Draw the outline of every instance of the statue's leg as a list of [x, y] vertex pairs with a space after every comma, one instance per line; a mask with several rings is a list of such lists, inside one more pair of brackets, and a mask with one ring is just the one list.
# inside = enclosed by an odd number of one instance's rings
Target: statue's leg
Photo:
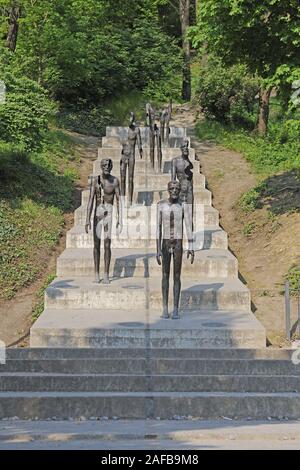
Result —
[[151, 166], [154, 170], [154, 164], [155, 156], [154, 158], [155, 148], [155, 136], [154, 132], [150, 129], [150, 158]]
[[94, 257], [94, 264], [95, 282], [98, 283], [100, 282], [100, 260], [101, 238], [101, 221], [96, 217], [94, 217], [93, 233], [94, 247], [93, 253]]
[[194, 231], [194, 199], [193, 188], [193, 184], [192, 181], [188, 187], [186, 201], [188, 203], [189, 215], [190, 219], [192, 223], [192, 231]]
[[163, 121], [161, 124], [161, 129], [160, 127], [162, 142], [166, 141], [165, 140], [165, 126]]
[[108, 284], [110, 283], [109, 278], [109, 273], [111, 258], [111, 243], [112, 221], [112, 206], [109, 210], [108, 214], [105, 219], [104, 228], [104, 273], [103, 284]]
[[168, 146], [169, 146], [170, 136], [170, 128], [169, 121], [167, 121], [166, 126], [166, 141]]
[[182, 262], [183, 252], [182, 239], [177, 240], [173, 256], [173, 273], [174, 285], [173, 289], [174, 303], [174, 309], [172, 319], [179, 319], [179, 311], [178, 313], [181, 288], [181, 276]]
[[169, 318], [168, 302], [169, 296], [169, 285], [170, 269], [171, 255], [169, 251], [169, 241], [167, 240], [163, 240], [162, 245], [162, 287], [163, 307], [163, 311], [162, 318]]
[[131, 207], [133, 200], [134, 182], [134, 174], [135, 162], [135, 158], [132, 156], [131, 155], [129, 162], [129, 167], [128, 171], [129, 175], [129, 204]]
[[121, 196], [125, 197], [126, 193], [126, 175], [127, 163], [122, 160], [121, 159], [120, 166], [120, 176], [121, 180], [120, 184], [121, 186], [120, 190], [121, 192]]
[[158, 165], [158, 170], [161, 174], [162, 170], [162, 151], [161, 138], [158, 134], [157, 139], [157, 147]]

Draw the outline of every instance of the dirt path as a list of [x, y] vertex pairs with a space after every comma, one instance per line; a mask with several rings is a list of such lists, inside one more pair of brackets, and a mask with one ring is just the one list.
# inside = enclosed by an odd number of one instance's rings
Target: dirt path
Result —
[[80, 162], [77, 167], [81, 178], [76, 182], [74, 194], [74, 204], [71, 212], [65, 215], [65, 222], [62, 234], [58, 244], [55, 249], [47, 254], [48, 261], [46, 270], [40, 274], [38, 280], [29, 287], [18, 292], [14, 299], [0, 303], [0, 313], [1, 335], [0, 339], [5, 342], [7, 346], [27, 346], [29, 342], [29, 331], [32, 324], [32, 313], [39, 300], [37, 294], [44, 285], [49, 275], [55, 274], [57, 257], [64, 251], [67, 232], [73, 225], [74, 210], [81, 205], [81, 193], [82, 189], [86, 188], [88, 177], [92, 170], [92, 161], [96, 159], [97, 155], [97, 149], [99, 145], [99, 138], [68, 132], [68, 135], [72, 137], [76, 146], [76, 151], [80, 158]]
[[[241, 154], [224, 149], [209, 142], [201, 142], [195, 135], [195, 122], [202, 117], [198, 110], [188, 105], [175, 108], [172, 125], [188, 127], [197, 156], [201, 164], [201, 170], [206, 178], [208, 189], [212, 190], [214, 207], [220, 211], [220, 223], [229, 236], [229, 247], [238, 259], [239, 265], [240, 278], [247, 284], [251, 292], [253, 312], [266, 328], [269, 342], [275, 346], [285, 345], [284, 335], [284, 298], [282, 294], [283, 286], [283, 277], [293, 263], [299, 259], [300, 247], [300, 213], [286, 213], [274, 218], [267, 210], [267, 204], [261, 209], [247, 215], [239, 209], [238, 204], [240, 197], [257, 183], [257, 176], [253, 173], [250, 165]], [[297, 323], [297, 308], [295, 300], [292, 306], [292, 315], [294, 331]]]

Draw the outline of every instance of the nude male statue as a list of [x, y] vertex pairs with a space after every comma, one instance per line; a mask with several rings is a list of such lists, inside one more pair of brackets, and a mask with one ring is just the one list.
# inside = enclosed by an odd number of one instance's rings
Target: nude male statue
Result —
[[167, 142], [168, 145], [169, 143], [170, 128], [170, 124], [172, 113], [172, 100], [170, 100], [168, 107], [161, 112], [160, 119], [160, 127], [162, 142]]
[[187, 258], [191, 257], [191, 265], [194, 261], [192, 221], [190, 219], [190, 212], [186, 210], [186, 205], [181, 203], [179, 198], [181, 187], [179, 181], [170, 181], [168, 185], [169, 198], [159, 202], [157, 206], [157, 254], [156, 256], [158, 264], [162, 266], [162, 286], [163, 308], [162, 318], [167, 319], [169, 318], [168, 300], [169, 296], [169, 282], [171, 258], [173, 258], [173, 289], [174, 307], [172, 319], [179, 319], [179, 315], [178, 311], [181, 288], [181, 275], [183, 251], [183, 222], [185, 223], [188, 245]]
[[187, 139], [182, 142], [181, 148], [182, 156], [176, 157], [172, 160], [172, 180], [176, 182], [176, 178], [180, 182], [181, 186], [181, 190], [180, 197], [181, 201], [193, 205], [194, 201], [193, 188], [193, 165], [189, 159], [189, 142]]
[[158, 166], [158, 171], [161, 172], [162, 160], [162, 141], [161, 134], [160, 130], [155, 122], [155, 111], [151, 104], [147, 102], [146, 109], [147, 119], [147, 123], [149, 127], [149, 139], [150, 157], [150, 161], [152, 169], [156, 168], [155, 167], [155, 151], [156, 149]]
[[131, 207], [133, 199], [134, 183], [135, 156], [135, 149], [137, 144], [141, 159], [143, 156], [143, 151], [142, 144], [141, 135], [139, 127], [135, 124], [135, 117], [134, 113], [130, 113], [130, 123], [128, 131], [128, 140], [125, 142], [123, 144], [122, 154], [120, 164], [121, 188], [121, 193], [124, 197], [126, 193], [126, 174], [128, 169], [128, 202]]
[[119, 234], [122, 230], [122, 212], [120, 204], [120, 193], [119, 180], [115, 177], [111, 175], [113, 164], [111, 159], [101, 159], [101, 166], [102, 174], [91, 178], [89, 199], [87, 209], [87, 214], [85, 228], [87, 234], [91, 228], [91, 217], [95, 202], [94, 213], [93, 233], [94, 245], [94, 260], [95, 280], [96, 284], [100, 282], [100, 253], [102, 230], [104, 233], [104, 273], [103, 284], [109, 284], [109, 272], [111, 257], [111, 237], [114, 200], [116, 196], [117, 216], [117, 230]]

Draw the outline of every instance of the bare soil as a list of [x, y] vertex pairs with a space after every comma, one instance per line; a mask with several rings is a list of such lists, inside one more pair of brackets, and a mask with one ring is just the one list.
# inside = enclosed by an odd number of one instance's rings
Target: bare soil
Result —
[[[286, 344], [284, 331], [285, 317], [283, 289], [283, 279], [285, 274], [293, 264], [300, 264], [300, 193], [299, 183], [292, 171], [270, 177], [260, 199], [260, 208], [248, 214], [242, 211], [238, 203], [241, 196], [258, 183], [258, 178], [252, 170], [250, 165], [241, 154], [223, 148], [208, 142], [200, 142], [196, 137], [192, 137], [192, 143], [201, 164], [201, 170], [206, 178], [208, 189], [212, 190], [214, 207], [220, 211], [220, 224], [229, 236], [229, 247], [239, 261], [239, 271], [241, 280], [248, 285], [251, 292], [253, 312], [266, 328], [269, 343], [275, 346], [282, 346]], [[191, 106], [185, 105], [176, 109], [172, 125], [184, 125], [188, 127], [192, 136], [196, 119], [202, 118], [198, 110]], [[297, 330], [298, 309], [296, 298], [292, 303], [293, 333]]]

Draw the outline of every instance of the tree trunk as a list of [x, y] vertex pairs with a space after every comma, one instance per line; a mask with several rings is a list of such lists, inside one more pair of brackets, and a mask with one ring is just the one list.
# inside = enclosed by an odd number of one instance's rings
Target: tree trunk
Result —
[[9, 21], [8, 19], [9, 25], [9, 26], [6, 43], [7, 47], [13, 52], [15, 51], [17, 43], [18, 32], [19, 26], [20, 8], [14, 1], [12, 5], [10, 8]]
[[268, 129], [269, 111], [269, 106], [271, 91], [271, 89], [265, 90], [267, 89], [261, 88], [259, 94], [259, 110], [258, 117], [257, 130], [259, 135], [264, 136], [266, 135]]
[[187, 36], [187, 30], [190, 25], [190, 0], [180, 0], [180, 16], [182, 35], [183, 59], [183, 73], [182, 96], [183, 100], [190, 101], [191, 97], [191, 79], [190, 56], [190, 42]]

